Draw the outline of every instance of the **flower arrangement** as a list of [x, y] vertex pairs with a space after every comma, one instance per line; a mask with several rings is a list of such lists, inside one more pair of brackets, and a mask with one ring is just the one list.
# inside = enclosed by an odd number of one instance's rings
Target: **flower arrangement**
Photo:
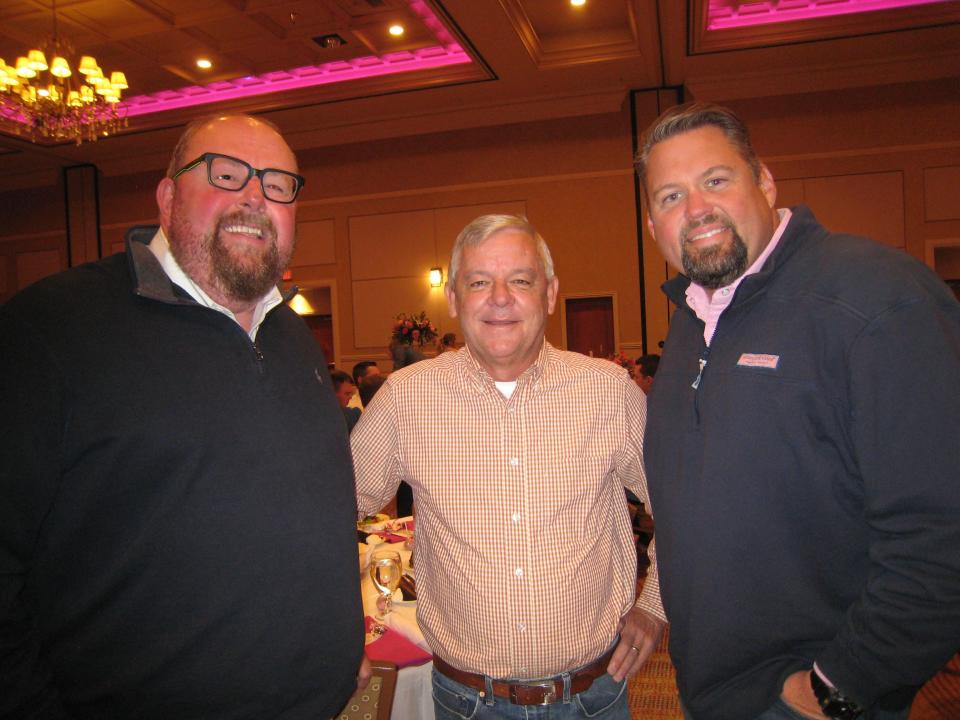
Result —
[[392, 340], [397, 343], [409, 345], [416, 344], [422, 346], [435, 340], [438, 334], [436, 328], [423, 311], [416, 315], [409, 315], [402, 313], [396, 316], [392, 331]]
[[636, 362], [632, 359], [628, 357], [622, 352], [617, 352], [606, 359], [619, 365], [627, 370], [629, 374], [633, 377], [636, 366]]

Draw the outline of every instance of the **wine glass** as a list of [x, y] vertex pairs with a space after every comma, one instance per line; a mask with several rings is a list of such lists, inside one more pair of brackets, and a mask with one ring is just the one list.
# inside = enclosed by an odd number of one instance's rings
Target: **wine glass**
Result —
[[381, 635], [386, 629], [383, 622], [392, 609], [392, 596], [400, 583], [402, 571], [402, 562], [398, 552], [389, 550], [377, 550], [372, 553], [369, 568], [370, 578], [380, 594], [377, 600], [375, 617], [376, 623], [372, 629], [373, 635]]

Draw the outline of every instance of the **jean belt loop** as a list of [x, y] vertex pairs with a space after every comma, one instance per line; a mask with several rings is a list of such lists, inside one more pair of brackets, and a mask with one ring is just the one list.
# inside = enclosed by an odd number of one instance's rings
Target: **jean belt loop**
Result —
[[484, 675], [485, 694], [484, 701], [487, 706], [493, 706], [495, 703], [495, 697], [493, 687], [493, 680], [489, 675]]
[[563, 704], [570, 704], [571, 700], [571, 677], [569, 672], [563, 672], [561, 676], [563, 683]]

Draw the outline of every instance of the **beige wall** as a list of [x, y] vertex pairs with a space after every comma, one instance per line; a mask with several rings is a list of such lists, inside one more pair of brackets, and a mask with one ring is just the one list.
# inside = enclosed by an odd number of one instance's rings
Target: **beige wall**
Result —
[[[642, 350], [641, 300], [646, 304], [647, 351], [654, 351], [667, 330], [669, 308], [658, 286], [671, 274], [645, 230], [638, 242], [631, 154], [634, 129], [627, 106], [618, 113], [469, 130], [327, 148], [297, 149], [307, 186], [299, 207], [299, 242], [292, 269], [293, 282], [304, 287], [330, 287], [337, 363], [348, 368], [358, 359], [376, 358], [385, 366], [391, 318], [397, 313], [426, 311], [442, 331], [460, 331], [448, 317], [441, 290], [429, 288], [426, 272], [435, 264], [446, 270], [450, 245], [459, 229], [479, 212], [526, 212], [553, 250], [562, 295], [614, 294], [619, 347], [635, 357]], [[960, 131], [956, 92], [947, 82], [741, 101], [732, 104], [751, 125], [756, 147], [777, 178], [781, 205], [807, 202], [827, 227], [869, 235], [921, 258], [955, 257], [941, 249], [960, 244]], [[0, 194], [0, 205], [17, 209], [0, 230], [0, 297], [5, 298], [27, 283], [68, 265], [63, 179], [54, 187]], [[101, 247], [106, 254], [118, 249], [128, 225], [156, 222], [154, 188], [162, 168], [147, 172], [99, 179]], [[669, 101], [667, 92], [636, 93], [636, 128], [642, 130]], [[562, 346], [561, 311], [548, 324], [548, 339]], [[643, 260], [643, 294], [639, 286]]]

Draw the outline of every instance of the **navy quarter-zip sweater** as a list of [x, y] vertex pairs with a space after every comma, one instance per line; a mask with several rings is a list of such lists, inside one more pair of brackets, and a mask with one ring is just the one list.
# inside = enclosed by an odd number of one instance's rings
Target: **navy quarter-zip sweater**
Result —
[[355, 548], [355, 495], [345, 423], [329, 384], [325, 357], [300, 319], [284, 304], [270, 310], [259, 330], [256, 345], [233, 319], [196, 303], [169, 280], [147, 246], [134, 241], [124, 253], [41, 280], [0, 307], [0, 384], [2, 391], [0, 470], [0, 716], [56, 718], [326, 718], [336, 713], [352, 692], [364, 642]]
[[698, 388], [692, 387], [705, 351], [703, 324], [685, 304], [686, 277], [678, 276], [663, 286], [677, 307], [650, 398], [644, 454], [656, 527], [661, 590], [671, 629], [671, 649], [683, 701], [696, 720], [741, 720], [757, 716], [777, 699], [786, 675], [817, 663], [836, 686], [864, 705], [899, 706], [957, 650], [960, 633], [960, 305], [934, 273], [904, 253], [862, 238], [828, 233], [805, 207], [796, 207], [782, 239], [759, 273], [745, 278], [717, 326]]

